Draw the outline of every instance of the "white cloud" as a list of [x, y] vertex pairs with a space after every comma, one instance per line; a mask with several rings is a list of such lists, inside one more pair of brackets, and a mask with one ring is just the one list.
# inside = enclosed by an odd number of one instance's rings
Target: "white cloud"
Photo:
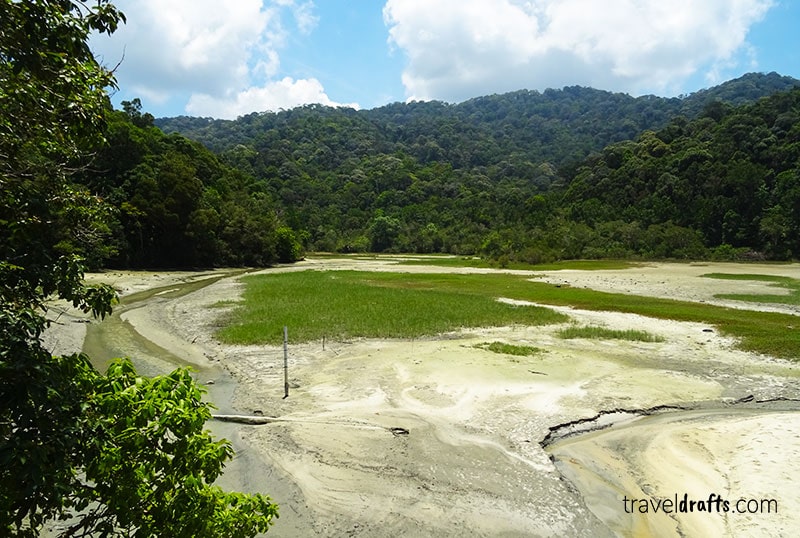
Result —
[[402, 77], [409, 99], [438, 99], [457, 101], [478, 95], [528, 88], [541, 89], [575, 84], [634, 93], [672, 93], [680, 90], [682, 82], [700, 71], [713, 78], [741, 61], [751, 66], [752, 56], [746, 41], [747, 30], [774, 4], [773, 0], [612, 0], [605, 2], [589, 0], [387, 0], [384, 9], [384, 20], [389, 29], [389, 42], [407, 55], [408, 63]]
[[186, 109], [189, 114], [203, 117], [208, 116], [227, 119], [232, 119], [245, 114], [256, 111], [276, 111], [280, 109], [289, 109], [306, 103], [315, 103], [331, 106], [344, 106], [354, 108], [359, 108], [356, 103], [343, 104], [332, 101], [325, 92], [323, 86], [318, 80], [313, 78], [309, 79], [294, 80], [288, 76], [279, 81], [272, 82], [260, 87], [252, 87], [225, 98], [218, 98], [205, 94], [192, 94]]
[[[118, 84], [130, 95], [141, 96], [156, 104], [183, 98], [188, 114], [203, 109], [203, 114], [218, 117], [229, 117], [232, 110], [243, 113], [259, 110], [284, 108], [305, 103], [304, 98], [331, 103], [318, 80], [276, 80], [281, 70], [280, 56], [291, 34], [305, 35], [314, 30], [318, 22], [313, 2], [308, 0], [240, 0], [225, 2], [214, 0], [116, 0], [115, 4], [126, 14], [127, 20], [112, 37], [94, 36], [92, 47], [106, 65], [113, 65], [123, 59], [117, 73]], [[259, 108], [238, 110], [248, 102], [256, 103]]]
[[275, 48], [270, 30], [277, 25], [274, 11], [262, 10], [261, 0], [240, 0], [228, 3], [221, 9], [218, 0], [117, 0], [117, 4], [126, 15], [127, 21], [112, 37], [94, 39], [95, 49], [101, 49], [105, 63], [116, 63], [125, 54], [117, 76], [122, 85], [136, 85], [154, 94], [193, 89], [213, 93], [223, 92], [229, 87], [247, 83], [251, 50]]
[[319, 19], [314, 12], [314, 4], [310, 0], [299, 4], [293, 5], [293, 14], [301, 33], [308, 34], [315, 28], [319, 21]]

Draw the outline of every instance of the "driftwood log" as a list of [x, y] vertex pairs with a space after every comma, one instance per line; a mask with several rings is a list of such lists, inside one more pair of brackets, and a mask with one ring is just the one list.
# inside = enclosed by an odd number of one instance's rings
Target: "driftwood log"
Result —
[[256, 415], [240, 415], [218, 414], [213, 414], [211, 418], [224, 422], [229, 422], [253, 425], [260, 425], [278, 422], [285, 422], [286, 420], [275, 417], [271, 417]]
[[[224, 422], [229, 422], [250, 425], [261, 425], [282, 422], [305, 422], [302, 420], [253, 415], [212, 414], [212, 419]], [[384, 427], [365, 424], [340, 424], [346, 426], [375, 429], [387, 430], [396, 436], [408, 435], [410, 430], [400, 427]]]

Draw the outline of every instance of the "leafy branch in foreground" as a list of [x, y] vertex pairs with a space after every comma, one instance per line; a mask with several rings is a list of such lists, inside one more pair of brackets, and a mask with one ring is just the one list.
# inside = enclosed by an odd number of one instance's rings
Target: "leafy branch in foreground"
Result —
[[[86, 445], [89, 464], [85, 467], [85, 480], [70, 500], [79, 510], [85, 510], [93, 503], [100, 502], [107, 511], [85, 519], [69, 528], [77, 530], [89, 525], [123, 529], [137, 536], [249, 536], [268, 530], [271, 517], [277, 516], [277, 508], [266, 496], [226, 493], [211, 485], [222, 472], [224, 462], [233, 456], [229, 441], [215, 441], [203, 426], [211, 416], [210, 405], [201, 400], [203, 389], [194, 382], [187, 369], [179, 369], [167, 375], [150, 378], [138, 376], [130, 361], [113, 362], [104, 377], [88, 367], [82, 371], [93, 390], [86, 403], [90, 430]], [[78, 356], [71, 359], [87, 364], [87, 358]]]
[[42, 345], [41, 334], [47, 327], [48, 302], [56, 297], [81, 310], [101, 318], [110, 313], [117, 294], [108, 286], [86, 286], [83, 280], [86, 239], [102, 244], [107, 211], [101, 200], [70, 183], [71, 175], [87, 163], [91, 152], [101, 143], [105, 114], [109, 108], [105, 88], [114, 83], [112, 74], [97, 63], [86, 45], [89, 31], [112, 32], [124, 18], [108, 0], [99, 0], [90, 7], [82, 2], [55, 0], [0, 0], [0, 295], [0, 536], [36, 537], [59, 520], [61, 537], [134, 536], [216, 537], [251, 536], [267, 530], [278, 510], [266, 496], [224, 492], [212, 484], [233, 452], [228, 441], [215, 441], [202, 427], [210, 415], [209, 404], [201, 402], [202, 390], [184, 369], [150, 379], [138, 376], [129, 361], [114, 362], [105, 376], [95, 370], [83, 354], [55, 357]]

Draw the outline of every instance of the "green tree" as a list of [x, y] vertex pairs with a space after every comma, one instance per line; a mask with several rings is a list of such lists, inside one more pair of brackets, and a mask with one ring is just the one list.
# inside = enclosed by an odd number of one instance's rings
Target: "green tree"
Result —
[[69, 301], [76, 307], [100, 317], [110, 314], [116, 293], [108, 286], [86, 286], [83, 281], [84, 262], [77, 246], [104, 233], [104, 207], [101, 200], [72, 185], [71, 172], [87, 164], [87, 155], [99, 146], [106, 112], [110, 109], [105, 89], [114, 82], [112, 74], [96, 62], [86, 43], [90, 31], [111, 32], [125, 19], [108, 0], [98, 0], [91, 8], [81, 2], [58, 0], [0, 0], [0, 199], [0, 535], [36, 537], [50, 520], [67, 520], [62, 536], [250, 536], [267, 530], [278, 511], [266, 496], [223, 492], [212, 484], [232, 454], [229, 442], [213, 440], [202, 427], [210, 415], [209, 405], [201, 400], [202, 391], [184, 369], [149, 380], [137, 375], [129, 361], [115, 362], [103, 376], [80, 354], [55, 358], [43, 345], [40, 337], [47, 324], [48, 301], [55, 296]]
[[281, 227], [276, 230], [276, 252], [278, 259], [281, 263], [291, 263], [299, 260], [302, 256], [302, 247], [296, 236], [295, 232], [291, 228], [285, 227]]
[[278, 225], [286, 225], [298, 211], [277, 211], [263, 184], [245, 172], [231, 168], [204, 147], [177, 134], [166, 135], [156, 127], [136, 125], [137, 119], [147, 115], [140, 112], [138, 100], [122, 103], [126, 111], [113, 111], [108, 115], [107, 144], [99, 150], [91, 168], [75, 179], [103, 197], [113, 208], [110, 227], [113, 238], [103, 245], [115, 247], [117, 254], [110, 257], [106, 264], [118, 267], [146, 267], [195, 268], [199, 266], [268, 265], [276, 261], [275, 234]]
[[370, 247], [373, 252], [384, 252], [392, 247], [400, 232], [401, 228], [401, 224], [399, 220], [379, 213], [372, 221], [369, 228], [370, 243]]
[[130, 101], [122, 101], [123, 112], [128, 116], [132, 123], [138, 127], [149, 127], [153, 126], [154, 118], [151, 113], [142, 113], [142, 105], [141, 101], [138, 97]]

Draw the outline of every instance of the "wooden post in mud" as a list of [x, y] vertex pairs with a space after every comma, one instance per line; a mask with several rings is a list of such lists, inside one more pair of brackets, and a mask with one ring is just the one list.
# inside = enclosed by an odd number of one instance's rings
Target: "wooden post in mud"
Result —
[[284, 399], [288, 397], [289, 393], [288, 370], [288, 327], [284, 326], [284, 382], [284, 386], [285, 392]]

